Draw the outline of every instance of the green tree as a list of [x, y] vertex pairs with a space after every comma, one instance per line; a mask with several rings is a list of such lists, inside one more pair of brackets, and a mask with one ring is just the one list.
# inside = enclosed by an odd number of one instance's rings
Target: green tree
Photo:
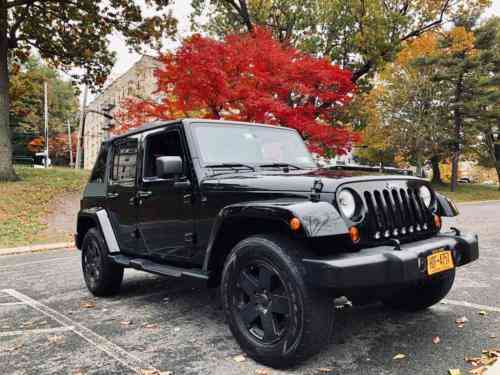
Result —
[[[445, 22], [460, 16], [478, 13], [490, 4], [490, 0], [326, 0], [191, 0], [194, 11], [192, 15], [194, 21], [201, 15], [208, 15], [209, 22], [200, 28], [220, 37], [236, 31], [243, 32], [252, 30], [253, 25], [262, 25], [270, 27], [279, 40], [288, 42], [308, 52], [322, 56], [326, 56], [336, 63], [353, 71], [354, 82], [368, 73], [375, 71], [388, 61], [392, 61], [404, 42], [437, 28]], [[199, 22], [192, 22], [196, 30]]]
[[115, 32], [120, 33], [131, 48], [139, 51], [145, 43], [158, 48], [164, 36], [175, 31], [176, 23], [169, 12], [160, 11], [171, 2], [167, 0], [145, 0], [146, 5], [156, 6], [156, 13], [150, 17], [144, 16], [139, 5], [134, 0], [110, 0], [106, 2], [99, 2], [88, 0], [73, 1], [63, 0], [0, 0], [0, 180], [16, 179], [12, 164], [12, 149], [9, 122], [9, 62], [16, 56], [22, 59], [33, 49], [37, 50], [43, 59], [50, 60], [53, 65], [60, 69], [83, 68], [85, 73], [81, 78], [81, 82], [94, 86], [102, 85], [110, 71], [114, 61], [114, 55], [109, 49], [108, 36]]
[[493, 17], [474, 30], [475, 42], [475, 47], [478, 54], [477, 58], [478, 62], [477, 67], [475, 93], [467, 106], [470, 117], [474, 120], [474, 125], [480, 136], [475, 139], [479, 140], [472, 148], [472, 156], [476, 158], [480, 164], [486, 167], [495, 168], [498, 176], [499, 189], [500, 191], [500, 159], [496, 159], [495, 146], [500, 148], [500, 27], [500, 17]]

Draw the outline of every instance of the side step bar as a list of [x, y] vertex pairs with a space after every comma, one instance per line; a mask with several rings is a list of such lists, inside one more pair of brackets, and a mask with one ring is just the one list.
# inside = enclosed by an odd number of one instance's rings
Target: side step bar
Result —
[[208, 281], [208, 275], [200, 269], [192, 268], [184, 268], [167, 265], [156, 263], [147, 259], [130, 257], [122, 254], [117, 255], [109, 255], [109, 258], [115, 263], [125, 267], [129, 267], [151, 273], [166, 276], [178, 278], [185, 277], [192, 278], [204, 281]]

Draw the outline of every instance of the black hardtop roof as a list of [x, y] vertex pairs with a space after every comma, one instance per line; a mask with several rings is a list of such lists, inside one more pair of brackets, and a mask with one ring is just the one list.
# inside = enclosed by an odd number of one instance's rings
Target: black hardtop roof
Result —
[[257, 126], [264, 127], [278, 128], [292, 130], [290, 128], [274, 125], [236, 121], [226, 120], [213, 120], [209, 119], [187, 118], [181, 118], [181, 119], [166, 121], [156, 121], [148, 123], [136, 128], [130, 130], [123, 134], [112, 137], [105, 143], [112, 142], [118, 139], [127, 137], [133, 135], [165, 126], [173, 124], [183, 123], [186, 124], [194, 122], [216, 123], [225, 124], [236, 124]]

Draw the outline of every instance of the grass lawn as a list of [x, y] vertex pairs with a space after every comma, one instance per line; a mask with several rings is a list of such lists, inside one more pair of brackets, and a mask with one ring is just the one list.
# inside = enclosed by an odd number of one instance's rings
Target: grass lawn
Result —
[[82, 191], [88, 179], [89, 172], [67, 168], [36, 169], [27, 167], [17, 167], [16, 172], [22, 180], [17, 182], [0, 182], [0, 248], [26, 245], [42, 242], [38, 236], [46, 227], [44, 220], [48, 214], [51, 203], [55, 199], [66, 193], [73, 193]]
[[458, 184], [458, 188], [456, 192], [451, 192], [449, 185], [434, 185], [435, 189], [457, 202], [479, 201], [494, 200], [500, 200], [500, 192], [497, 186], [493, 186], [474, 184]]

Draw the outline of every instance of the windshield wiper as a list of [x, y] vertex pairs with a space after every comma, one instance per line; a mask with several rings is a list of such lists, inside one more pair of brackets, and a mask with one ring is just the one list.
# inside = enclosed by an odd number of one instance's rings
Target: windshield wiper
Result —
[[291, 168], [296, 170], [305, 169], [298, 166], [291, 164], [287, 163], [283, 163], [279, 162], [281, 163], [272, 163], [259, 165], [259, 167], [265, 168], [268, 167], [276, 167], [280, 168], [289, 169]]
[[218, 164], [213, 164], [207, 165], [204, 167], [211, 168], [229, 168], [237, 170], [239, 168], [245, 168], [255, 171], [255, 167], [249, 165], [238, 163], [220, 163]]

